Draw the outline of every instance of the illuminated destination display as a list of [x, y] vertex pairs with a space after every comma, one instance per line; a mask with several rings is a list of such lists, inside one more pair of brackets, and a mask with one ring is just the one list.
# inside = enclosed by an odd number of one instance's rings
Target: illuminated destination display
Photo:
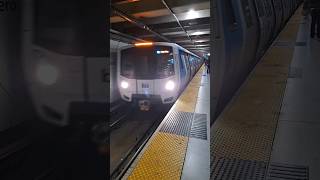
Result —
[[170, 52], [167, 50], [159, 51], [159, 50], [155, 52], [158, 54], [168, 54]]

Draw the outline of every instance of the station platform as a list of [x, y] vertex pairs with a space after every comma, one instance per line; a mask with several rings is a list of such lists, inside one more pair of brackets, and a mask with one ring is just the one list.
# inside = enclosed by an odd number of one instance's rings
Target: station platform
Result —
[[177, 179], [209, 179], [210, 175], [210, 162], [208, 161], [210, 154], [209, 150], [210, 140], [210, 136], [209, 132], [210, 126], [209, 122], [210, 112], [210, 84], [209, 75], [207, 74], [204, 66], [202, 66], [167, 114], [157, 129], [146, 144], [130, 167], [122, 178], [123, 179], [144, 179], [148, 180], [153, 179], [173, 180]]
[[269, 179], [267, 180], [308, 179], [313, 180], [320, 179], [320, 145], [319, 141], [320, 133], [320, 85], [319, 81], [320, 73], [320, 41], [309, 38], [311, 20], [301, 16], [301, 7], [295, 13], [244, 83], [211, 127], [211, 170], [210, 179], [219, 180], [235, 179], [240, 180], [254, 179], [259, 180]]

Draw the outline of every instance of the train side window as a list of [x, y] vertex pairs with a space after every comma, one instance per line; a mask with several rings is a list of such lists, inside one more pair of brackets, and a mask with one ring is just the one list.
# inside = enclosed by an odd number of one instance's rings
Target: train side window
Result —
[[231, 31], [233, 31], [237, 29], [237, 23], [236, 19], [235, 10], [233, 5], [232, 0], [225, 0], [225, 9], [228, 22], [229, 26], [229, 29], [230, 27]]
[[257, 12], [259, 17], [264, 17], [265, 15], [265, 11], [263, 6], [263, 2], [260, 0], [255, 0], [256, 4], [256, 6]]
[[277, 1], [278, 3], [277, 2], [278, 6], [278, 9], [281, 10], [282, 10], [282, 2], [281, 1]]
[[249, 4], [248, 0], [242, 0], [241, 2], [243, 11], [244, 13], [245, 18], [247, 27], [251, 27], [253, 25], [253, 21], [252, 18]]
[[272, 9], [270, 2], [266, 1], [265, 2], [266, 13], [268, 17], [272, 16], [272, 12], [271, 7]]
[[194, 56], [190, 56], [192, 57], [192, 64], [195, 69], [196, 67], [195, 57]]
[[190, 72], [190, 66], [189, 59], [188, 55], [187, 55], [184, 53], [185, 60], [187, 67], [187, 68]]
[[180, 59], [179, 57], [180, 62], [180, 66], [181, 72], [183, 75], [184, 77], [186, 73], [186, 68], [188, 68], [184, 66], [185, 62], [185, 56], [184, 56], [182, 51], [179, 51], [179, 53]]
[[280, 8], [279, 7], [279, 1], [273, 0], [272, 3], [273, 1], [274, 9], [277, 11], [275, 12], [279, 12]]
[[193, 67], [194, 63], [193, 65], [193, 56], [189, 55], [189, 61], [191, 66]]

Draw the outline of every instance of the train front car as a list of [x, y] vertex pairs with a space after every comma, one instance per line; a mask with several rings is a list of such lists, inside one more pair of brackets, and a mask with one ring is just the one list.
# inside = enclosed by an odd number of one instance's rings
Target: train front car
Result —
[[126, 47], [122, 49], [118, 52], [118, 85], [121, 97], [124, 100], [139, 105], [140, 110], [147, 111], [150, 109], [152, 104], [169, 104], [174, 102], [179, 94], [180, 86], [178, 75], [179, 74], [177, 61], [176, 59], [178, 52], [177, 48], [173, 45], [169, 43], [137, 43], [137, 44]]
[[[33, 103], [39, 119], [60, 126], [70, 125], [72, 120], [79, 122], [83, 120], [87, 122], [102, 121], [107, 117], [108, 99], [107, 89], [109, 86], [109, 81], [105, 46], [106, 40], [101, 37], [106, 33], [102, 30], [95, 31], [96, 27], [90, 16], [84, 20], [83, 15], [90, 12], [86, 6], [77, 1], [69, 1], [65, 7], [55, 1], [35, 1], [35, 16], [29, 18], [35, 23], [28, 41], [28, 58], [25, 58], [25, 74]], [[83, 14], [77, 13], [78, 9], [83, 9]], [[105, 23], [102, 17], [100, 24]], [[62, 12], [57, 14], [57, 9]]]

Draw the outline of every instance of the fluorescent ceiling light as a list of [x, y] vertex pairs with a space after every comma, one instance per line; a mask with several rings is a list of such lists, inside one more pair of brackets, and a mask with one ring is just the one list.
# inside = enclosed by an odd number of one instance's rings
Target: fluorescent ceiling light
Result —
[[198, 31], [191, 34], [192, 35], [200, 35], [204, 33], [202, 32]]
[[150, 46], [154, 44], [151, 42], [146, 42], [144, 43], [136, 43], [133, 45], [138, 46]]
[[188, 19], [194, 19], [199, 17], [199, 13], [198, 13], [192, 9], [188, 11], [186, 17]]
[[208, 45], [206, 45], [196, 45], [196, 47], [204, 47]]

